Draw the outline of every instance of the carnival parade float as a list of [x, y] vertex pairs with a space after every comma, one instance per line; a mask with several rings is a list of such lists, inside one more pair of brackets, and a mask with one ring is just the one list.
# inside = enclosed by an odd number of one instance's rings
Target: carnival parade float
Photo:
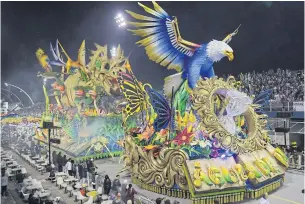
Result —
[[[248, 199], [258, 198], [266, 192], [270, 192], [280, 187], [284, 179], [284, 175], [288, 165], [287, 157], [280, 149], [271, 147], [266, 128], [267, 119], [262, 109], [268, 102], [271, 91], [263, 91], [257, 96], [251, 97], [242, 92], [242, 84], [230, 76], [226, 79], [218, 78], [214, 72], [214, 64], [226, 56], [230, 62], [234, 59], [233, 50], [228, 44], [238, 32], [238, 28], [222, 40], [214, 40], [200, 45], [181, 39], [177, 18], [169, 16], [157, 3], [153, 2], [154, 10], [138, 3], [151, 16], [146, 16], [129, 11], [126, 12], [137, 21], [127, 23], [136, 28], [129, 31], [142, 38], [137, 44], [144, 47], [149, 58], [162, 66], [176, 70], [177, 74], [166, 77], [163, 92], [156, 91], [151, 85], [140, 82], [120, 47], [116, 48], [115, 56], [109, 57], [107, 47], [96, 44], [87, 64], [87, 54], [84, 40], [79, 48], [77, 61], [72, 60], [57, 39], [55, 46], [50, 44], [51, 60], [41, 48], [36, 51], [36, 57], [45, 71], [37, 75], [43, 79], [43, 87], [46, 103], [46, 108], [41, 121], [52, 121], [59, 129], [52, 130], [52, 136], [61, 140], [60, 144], [52, 144], [52, 148], [78, 160], [92, 158], [103, 158], [121, 155], [125, 165], [121, 172], [128, 170], [131, 174], [133, 183], [144, 189], [169, 196], [180, 198], [191, 199], [194, 204], [213, 203], [216, 198], [222, 203], [233, 203]], [[38, 141], [48, 143], [48, 131], [38, 128], [35, 136]]]
[[[231, 62], [234, 58], [233, 50], [228, 44], [237, 33], [238, 28], [221, 41], [215, 40], [200, 45], [182, 39], [179, 31], [177, 18], [169, 16], [157, 3], [153, 2], [154, 10], [138, 3], [151, 17], [127, 11], [137, 22], [127, 22], [136, 28], [130, 31], [134, 34], [143, 38], [136, 43], [144, 47], [149, 58], [157, 63], [170, 69], [175, 69], [178, 73], [165, 78], [163, 94], [155, 90], [150, 85], [139, 82], [129, 66], [123, 71], [119, 71], [117, 81], [126, 101], [126, 105], [123, 110], [123, 127], [128, 129], [124, 146], [125, 150], [123, 157], [125, 164], [123, 171], [127, 170], [131, 173], [133, 182], [144, 189], [169, 196], [190, 199], [195, 203], [214, 203], [214, 199], [219, 199], [221, 203], [234, 203], [247, 199], [259, 198], [266, 192], [271, 192], [281, 186], [288, 166], [287, 157], [280, 149], [272, 147], [269, 142], [269, 137], [265, 128], [267, 121], [263, 109], [268, 102], [271, 91], [263, 91], [255, 98], [248, 96], [241, 91], [241, 84], [232, 77], [226, 79], [218, 78], [214, 73], [213, 65], [226, 56]], [[136, 128], [129, 129], [127, 120], [131, 117], [136, 117], [142, 121]]]
[[[51, 138], [55, 138], [60, 139], [60, 144], [52, 144], [53, 150], [63, 153], [69, 157], [79, 160], [93, 158], [97, 159], [118, 156], [122, 154], [122, 141], [125, 134], [121, 124], [123, 123], [122, 110], [122, 105], [123, 99], [117, 81], [119, 72], [125, 73], [128, 60], [124, 55], [119, 45], [114, 56], [109, 56], [107, 46], [101, 46], [95, 43], [95, 49], [91, 51], [89, 58], [89, 63], [86, 63], [86, 54], [85, 41], [82, 42], [78, 52], [78, 59], [74, 62], [66, 52], [61, 43], [57, 40], [54, 47], [50, 42], [50, 52], [53, 58], [49, 58], [43, 50], [39, 48], [36, 52], [37, 59], [45, 72], [39, 72], [37, 76], [43, 78], [43, 89], [45, 97], [46, 105], [41, 122], [46, 121], [52, 122], [58, 128], [51, 130]], [[36, 139], [41, 142], [48, 143], [48, 129], [37, 128], [36, 135]], [[137, 126], [136, 121], [130, 118], [126, 127], [132, 128]]]

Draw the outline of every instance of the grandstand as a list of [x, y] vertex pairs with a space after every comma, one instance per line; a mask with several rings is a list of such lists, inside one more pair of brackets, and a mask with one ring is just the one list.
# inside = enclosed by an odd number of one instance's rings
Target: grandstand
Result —
[[[298, 119], [292, 118], [282, 119], [284, 118], [269, 117], [268, 120], [267, 126], [269, 130], [268, 134], [273, 142], [274, 143], [276, 143], [280, 145], [290, 145], [292, 141], [296, 141], [298, 145], [298, 146], [302, 147], [304, 146], [304, 116], [303, 118], [303, 119], [299, 118]], [[287, 128], [287, 132], [286, 133], [282, 132], [276, 132], [276, 128]], [[285, 141], [285, 136], [286, 138], [286, 144]], [[304, 111], [303, 114], [304, 115]]]

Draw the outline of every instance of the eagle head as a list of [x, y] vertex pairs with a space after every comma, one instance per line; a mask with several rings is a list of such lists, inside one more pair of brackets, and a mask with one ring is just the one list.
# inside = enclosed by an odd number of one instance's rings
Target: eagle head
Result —
[[229, 61], [231, 61], [234, 59], [233, 50], [228, 44], [222, 41], [215, 40], [211, 40], [207, 45], [207, 55], [213, 62], [217, 62], [221, 60], [224, 57], [228, 57]]

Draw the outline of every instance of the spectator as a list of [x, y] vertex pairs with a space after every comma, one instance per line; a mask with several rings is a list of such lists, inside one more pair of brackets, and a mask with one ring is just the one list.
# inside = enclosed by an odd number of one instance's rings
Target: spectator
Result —
[[61, 154], [61, 152], [59, 152], [57, 156], [58, 170], [58, 172], [63, 172], [63, 158]]
[[17, 186], [18, 190], [21, 190], [24, 177], [21, 173], [21, 171], [17, 171], [16, 178]]
[[119, 192], [119, 188], [121, 187], [120, 179], [119, 175], [116, 175], [116, 178], [113, 180], [112, 185], [112, 189], [115, 194], [117, 194]]
[[270, 203], [267, 199], [268, 195], [266, 192], [260, 200], [260, 204], [270, 204]]
[[66, 156], [67, 155], [63, 155], [61, 162], [61, 164], [63, 168], [63, 172], [67, 173], [68, 172], [66, 168], [66, 163], [67, 165], [68, 160]]
[[1, 169], [1, 196], [4, 197], [5, 197], [5, 196], [7, 193], [8, 177], [8, 173], [4, 170], [6, 169]]
[[253, 73], [239, 74], [238, 80], [242, 81], [243, 85], [242, 91], [244, 91], [249, 95], [255, 95], [259, 94], [263, 90], [273, 89], [273, 94], [271, 97], [271, 99], [282, 102], [286, 107], [287, 102], [300, 101], [304, 101], [304, 88], [303, 90], [304, 84], [303, 80], [304, 78], [304, 71], [302, 70], [297, 71], [277, 69], [278, 70], [274, 72], [273, 70], [264, 71], [261, 73], [251, 72]]
[[104, 189], [104, 193], [107, 195], [109, 195], [109, 194], [111, 187], [111, 181], [108, 175], [106, 175], [104, 181], [104, 187], [103, 185]]
[[73, 161], [75, 160], [71, 160], [72, 168], [72, 174], [75, 178], [76, 177], [78, 165]]
[[168, 199], [166, 200], [165, 200], [164, 204], [171, 204], [170, 200]]
[[214, 204], [220, 204], [220, 201], [217, 199], [215, 199], [214, 202]]
[[87, 170], [89, 174], [89, 180], [90, 180], [93, 182], [91, 183], [95, 183], [95, 169], [97, 168], [94, 163], [94, 160], [92, 158], [88, 161], [87, 166]]
[[87, 177], [87, 164], [85, 160], [83, 160], [79, 166], [79, 170], [80, 178], [82, 180], [83, 184], [84, 182]]
[[124, 203], [121, 199], [121, 194], [119, 193], [117, 193], [117, 195], [115, 199], [113, 200], [112, 204], [124, 204]]
[[28, 200], [29, 204], [39, 204], [38, 199], [34, 198], [34, 194], [32, 192], [29, 196]]
[[127, 202], [127, 198], [126, 197], [127, 192], [126, 191], [128, 186], [127, 181], [128, 180], [124, 180], [123, 185], [122, 183], [121, 187], [120, 193], [121, 191], [121, 197], [124, 202]]
[[66, 164], [65, 167], [67, 170], [69, 175], [72, 176], [72, 164], [71, 159], [69, 159]]
[[134, 204], [134, 195], [138, 193], [132, 188], [132, 184], [129, 184], [127, 191], [127, 192], [126, 196], [127, 200], [131, 200], [132, 202], [132, 204]]
[[161, 204], [161, 203], [163, 199], [161, 198], [157, 198], [156, 200], [156, 204]]
[[48, 179], [51, 180], [55, 179], [55, 172], [54, 168], [52, 168], [49, 175]]

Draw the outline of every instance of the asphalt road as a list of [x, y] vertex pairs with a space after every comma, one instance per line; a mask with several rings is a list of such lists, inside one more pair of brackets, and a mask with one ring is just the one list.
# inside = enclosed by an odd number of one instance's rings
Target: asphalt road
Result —
[[[271, 204], [300, 204], [304, 203], [304, 194], [301, 192], [304, 187], [304, 176], [303, 172], [294, 171], [290, 171], [286, 173], [284, 186], [276, 191], [269, 195], [269, 200]], [[61, 197], [69, 204], [74, 204], [73, 198], [69, 197], [65, 194], [63, 189], [59, 189], [53, 184], [45, 180], [49, 174], [46, 173], [42, 175], [39, 172], [24, 161], [17, 155], [13, 152], [9, 150], [9, 154], [13, 154], [14, 159], [21, 165], [25, 167], [30, 175], [38, 180], [42, 181], [42, 185], [47, 189], [51, 190], [53, 197]], [[95, 163], [98, 168], [98, 172], [109, 175], [109, 177], [113, 179], [123, 166], [119, 162], [119, 158], [114, 158], [114, 160], [110, 159], [97, 160]], [[19, 197], [14, 184], [11, 180], [8, 187], [10, 195], [6, 198], [1, 199], [1, 203], [10, 204], [18, 204], [23, 202]], [[139, 194], [154, 200], [159, 197], [163, 197], [165, 196], [141, 189], [135, 185], [134, 186], [135, 190], [139, 192]], [[168, 198], [172, 201], [176, 200], [180, 202], [180, 204], [191, 204], [191, 200]], [[259, 200], [243, 201], [242, 203], [257, 204], [259, 203]], [[122, 176], [122, 180], [126, 180], [128, 184], [131, 178]]]

